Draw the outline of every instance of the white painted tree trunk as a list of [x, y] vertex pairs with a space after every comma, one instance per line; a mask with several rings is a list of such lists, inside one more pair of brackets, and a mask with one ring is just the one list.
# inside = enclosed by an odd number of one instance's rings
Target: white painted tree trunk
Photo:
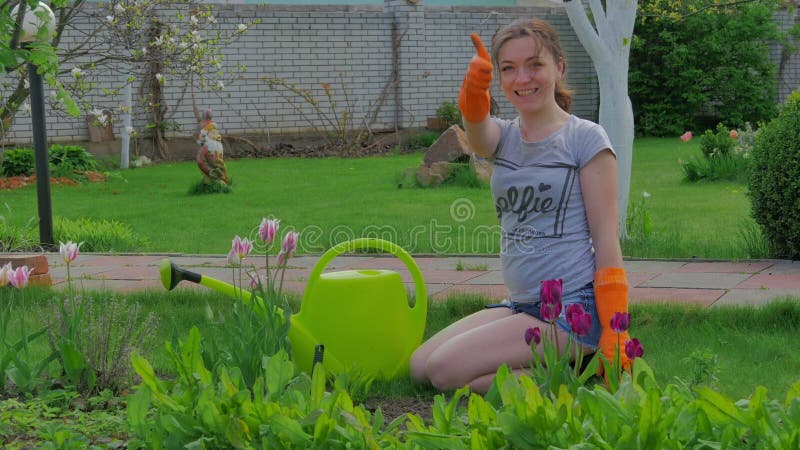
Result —
[[606, 131], [617, 154], [618, 166], [618, 196], [620, 233], [622, 237], [627, 237], [626, 221], [629, 199], [634, 133], [634, 126], [632, 106], [628, 94], [628, 76], [630, 45], [635, 21], [637, 6], [637, 0], [605, 0], [605, 9], [601, 0], [589, 0], [593, 22], [589, 18], [582, 0], [565, 0], [565, 6], [570, 22], [580, 41], [592, 59], [597, 73], [600, 92], [599, 123]]
[[125, 107], [122, 115], [123, 123], [121, 134], [121, 144], [120, 167], [122, 169], [126, 169], [129, 167], [130, 153], [130, 135], [129, 131], [132, 125], [131, 114], [132, 116], [132, 90], [130, 78], [124, 88], [124, 105]]

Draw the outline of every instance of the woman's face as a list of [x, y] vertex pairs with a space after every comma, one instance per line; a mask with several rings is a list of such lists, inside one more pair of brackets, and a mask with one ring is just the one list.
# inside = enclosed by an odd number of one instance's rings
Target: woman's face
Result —
[[563, 61], [555, 62], [552, 53], [546, 48], [531, 37], [522, 37], [509, 40], [501, 47], [498, 53], [498, 65], [501, 89], [505, 95], [520, 113], [535, 112], [556, 103], [554, 94], [556, 81], [562, 76], [564, 66]]

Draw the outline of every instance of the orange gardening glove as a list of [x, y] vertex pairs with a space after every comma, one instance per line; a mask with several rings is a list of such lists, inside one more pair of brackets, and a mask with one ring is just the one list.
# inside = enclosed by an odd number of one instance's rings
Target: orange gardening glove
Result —
[[479, 123], [486, 119], [490, 111], [490, 96], [489, 89], [491, 84], [493, 68], [490, 55], [477, 33], [473, 33], [471, 37], [477, 53], [471, 60], [459, 94], [459, 107], [465, 120], [472, 123]]
[[[599, 319], [602, 327], [598, 348], [611, 364], [615, 364], [615, 351], [619, 346], [619, 356], [622, 367], [626, 370], [630, 370], [631, 362], [625, 352], [625, 344], [630, 338], [627, 330], [619, 333], [612, 329], [611, 322], [615, 312], [628, 313], [628, 284], [624, 269], [619, 267], [602, 268], [595, 272], [594, 281], [595, 301]], [[603, 367], [601, 363], [599, 373], [603, 374]]]

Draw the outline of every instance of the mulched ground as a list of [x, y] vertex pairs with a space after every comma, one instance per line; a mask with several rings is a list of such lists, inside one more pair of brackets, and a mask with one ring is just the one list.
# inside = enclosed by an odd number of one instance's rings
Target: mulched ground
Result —
[[[0, 177], [0, 190], [9, 190], [21, 188], [36, 183], [36, 175], [30, 176]], [[51, 177], [51, 185], [62, 185], [73, 186], [78, 185], [81, 183], [66, 177]], [[83, 173], [89, 182], [103, 182], [106, 180], [106, 176], [99, 172], [94, 172], [88, 171]]]
[[422, 399], [411, 397], [405, 398], [375, 398], [367, 399], [364, 403], [364, 407], [368, 410], [373, 413], [380, 407], [386, 423], [389, 423], [396, 418], [404, 415], [408, 413], [416, 414], [429, 423], [432, 419], [432, 401], [429, 399]]

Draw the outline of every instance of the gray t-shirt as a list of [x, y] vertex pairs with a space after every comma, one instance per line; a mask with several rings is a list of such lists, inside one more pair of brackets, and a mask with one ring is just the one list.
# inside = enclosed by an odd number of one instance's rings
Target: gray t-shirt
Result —
[[501, 134], [497, 149], [493, 157], [492, 192], [499, 221], [502, 229], [500, 254], [505, 285], [509, 289], [512, 301], [523, 302], [538, 301], [541, 280], [563, 278], [563, 293], [569, 293], [582, 287], [593, 280], [595, 262], [578, 172], [596, 155], [604, 149], [611, 149], [609, 138], [600, 125], [571, 115], [566, 124], [558, 131], [537, 143], [522, 140], [518, 118], [511, 121], [495, 118], [491, 119], [500, 126]]

